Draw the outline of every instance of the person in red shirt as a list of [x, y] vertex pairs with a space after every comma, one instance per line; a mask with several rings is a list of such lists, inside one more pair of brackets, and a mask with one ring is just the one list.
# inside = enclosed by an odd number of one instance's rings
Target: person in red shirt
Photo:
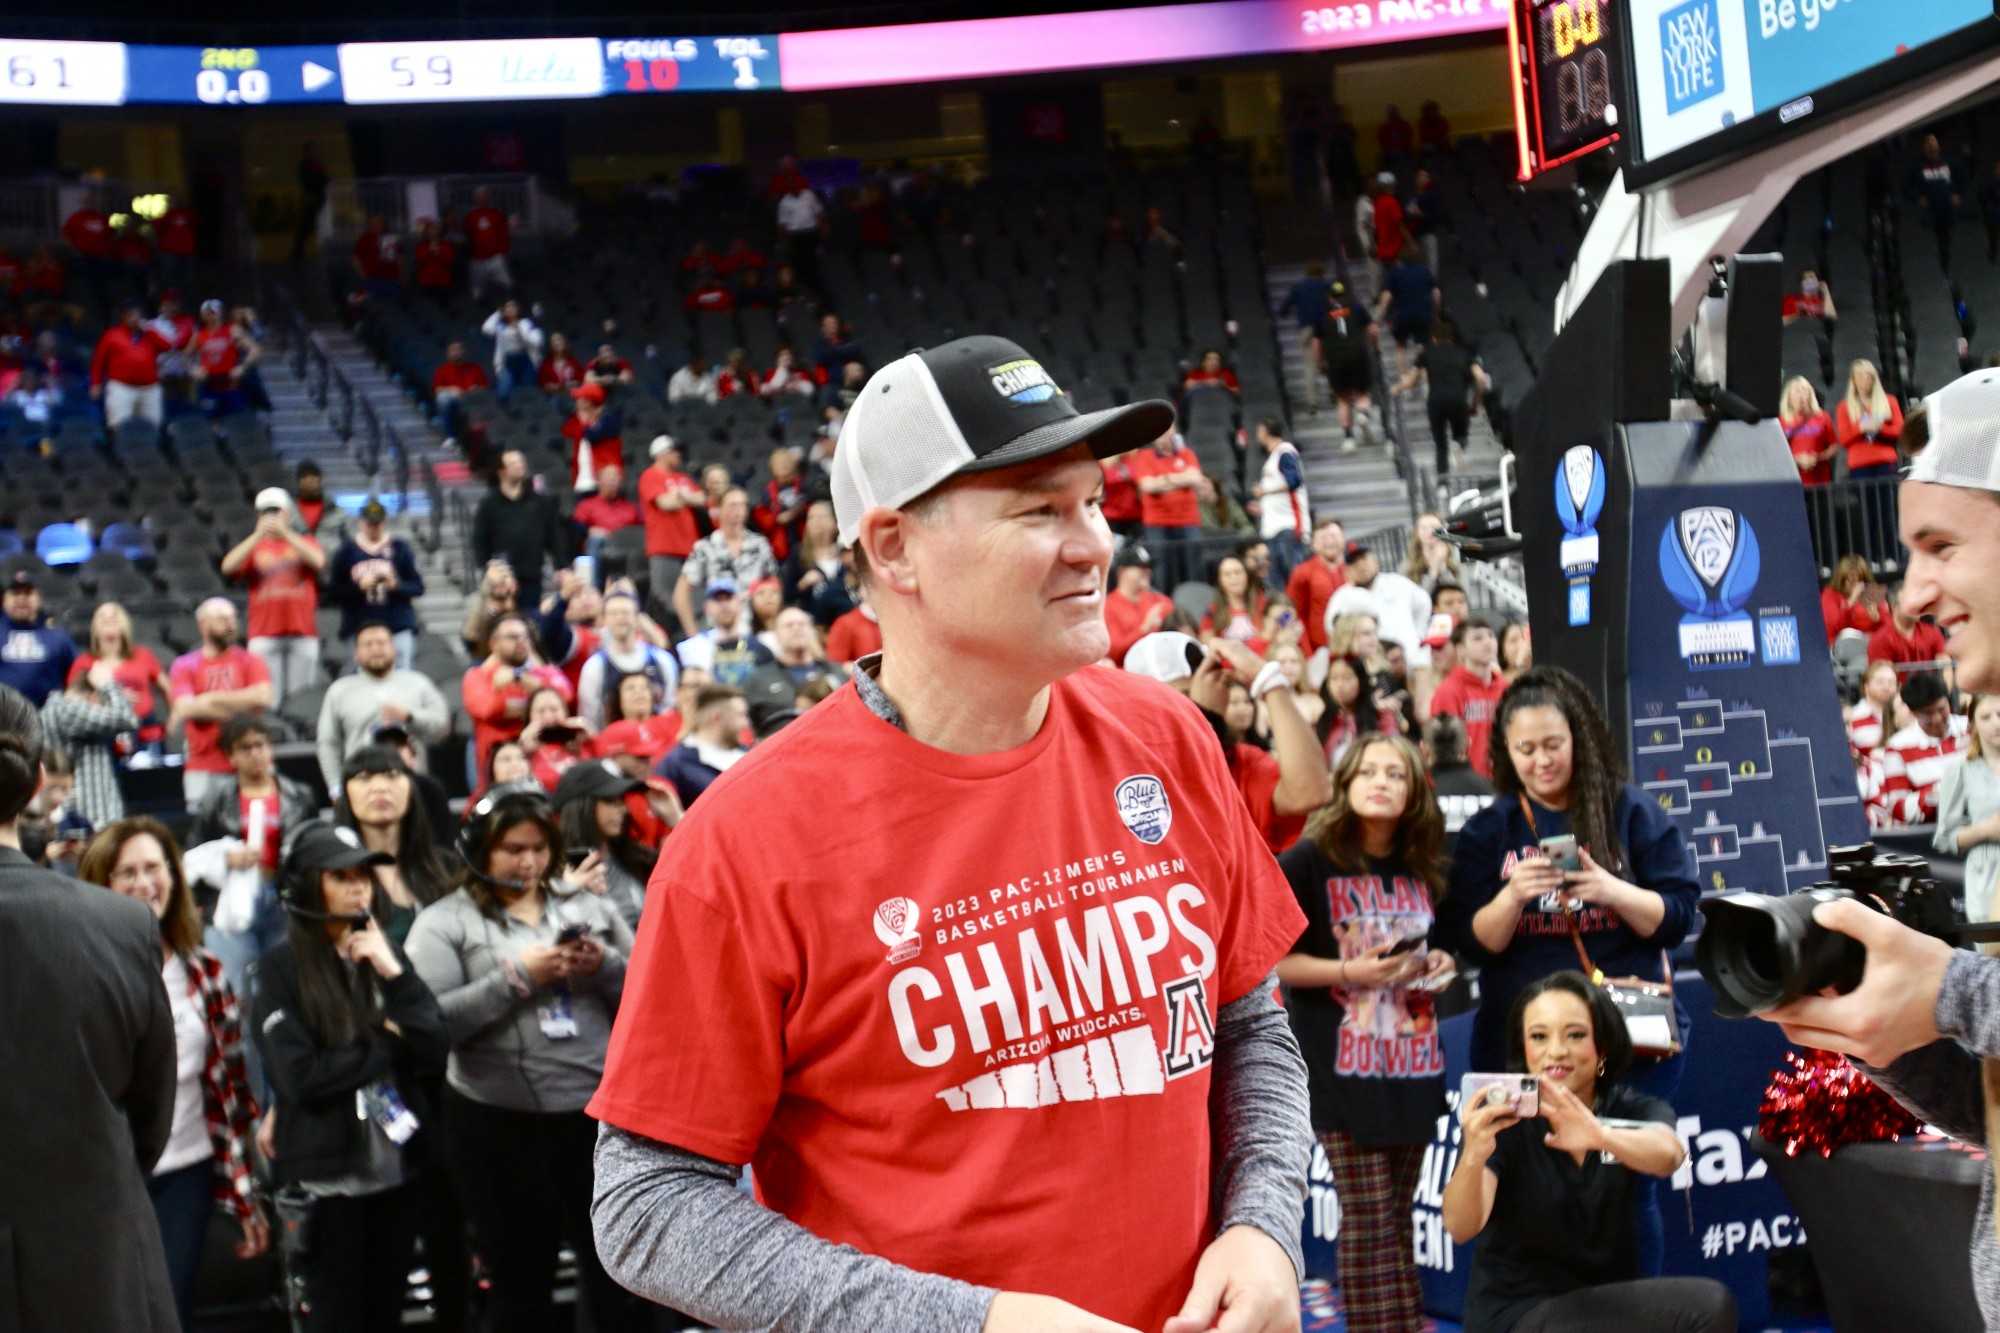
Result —
[[248, 649], [266, 664], [276, 704], [317, 684], [320, 679], [317, 579], [328, 559], [315, 539], [294, 528], [292, 500], [281, 487], [267, 487], [256, 495], [257, 524], [254, 529], [224, 556], [220, 566], [223, 576], [245, 582], [249, 588]]
[[1378, 174], [1372, 201], [1374, 212], [1374, 255], [1377, 262], [1377, 288], [1381, 289], [1380, 277], [1400, 256], [1407, 237], [1404, 210], [1396, 195], [1396, 178], [1392, 172], [1384, 171]]
[[1869, 636], [1867, 657], [1871, 661], [1886, 661], [1898, 664], [1927, 663], [1939, 661], [1946, 657], [1944, 635], [1935, 624], [1906, 616], [1901, 605], [1901, 585], [1887, 593], [1887, 603], [1891, 614], [1888, 621]]
[[1203, 478], [1198, 458], [1177, 432], [1168, 431], [1146, 448], [1133, 451], [1129, 463], [1139, 489], [1143, 537], [1159, 564], [1160, 575], [1169, 588], [1199, 575], [1194, 566], [1194, 545], [1199, 536], [1201, 520], [1198, 488]]
[[629, 360], [621, 356], [610, 342], [600, 343], [594, 358], [585, 366], [585, 381], [604, 390], [607, 396], [614, 394], [619, 388], [633, 384], [636, 379], [636, 373]]
[[622, 466], [623, 451], [619, 413], [606, 408], [606, 391], [601, 384], [587, 383], [571, 391], [575, 406], [574, 414], [563, 423], [562, 434], [569, 443], [571, 475], [575, 478], [574, 489], [580, 494], [595, 489], [597, 474], [606, 466]]
[[[909, 355], [878, 370], [847, 417], [833, 485], [841, 540], [856, 548], [886, 640], [881, 662], [744, 755], [732, 756], [660, 854], [591, 1115], [604, 1126], [596, 1160], [598, 1250], [621, 1285], [669, 1307], [698, 1301], [709, 1323], [768, 1324], [805, 1301], [871, 1327], [1025, 1329], [1273, 1327], [1296, 1320], [1302, 1188], [1311, 1142], [1302, 1068], [1274, 997], [1274, 966], [1297, 939], [1303, 919], [1232, 784], [1212, 730], [1185, 700], [1149, 681], [1093, 666], [1109, 649], [1100, 607], [1111, 538], [1096, 510], [1097, 455], [1124, 451], [1170, 428], [1171, 407], [1151, 401], [1083, 416], [1061, 392], [1017, 396], [1047, 376], [1016, 344], [974, 336]], [[795, 1226], [749, 1224], [770, 1241], [757, 1259], [723, 1249], [722, 1228], [676, 1222], [669, 1195], [698, 1217], [721, 1205], [774, 1210]], [[898, 838], [849, 835], [882, 822], [929, 835], [921, 876]], [[769, 817], [801, 790], [815, 793], [812, 821]], [[754, 1163], [756, 1203], [734, 1197], [737, 1163]], [[974, 470], [1010, 445], [1025, 461]], [[1246, 1141], [1271, 1145], [1255, 1155], [1216, 1150]], [[1117, 1245], [1078, 1244], [1088, 1234], [1117, 1235]], [[920, 512], [862, 500], [894, 495]]]
[[1871, 635], [1883, 626], [1887, 619], [1885, 590], [1874, 579], [1866, 560], [1858, 554], [1848, 554], [1839, 560], [1826, 587], [1822, 589], [1821, 602], [1823, 620], [1829, 645], [1845, 630], [1854, 630], [1865, 635]]
[[736, 310], [736, 297], [730, 287], [714, 274], [708, 273], [684, 296], [684, 309], [691, 313], [727, 313]]
[[600, 557], [606, 538], [617, 531], [641, 525], [642, 517], [639, 505], [623, 494], [623, 467], [618, 464], [606, 464], [597, 474], [595, 491], [579, 500], [572, 513], [573, 520], [585, 528], [585, 553], [594, 562]]
[[135, 642], [132, 618], [120, 603], [107, 601], [95, 607], [90, 623], [86, 650], [73, 662], [65, 684], [71, 685], [88, 675], [91, 668], [101, 662], [111, 667], [113, 678], [125, 694], [140, 725], [130, 737], [121, 737], [118, 750], [121, 756], [131, 754], [135, 747], [148, 749], [158, 755], [165, 730], [155, 711], [155, 686], [162, 697], [172, 697], [172, 682], [151, 649]]
[[542, 688], [552, 688], [568, 702], [574, 700], [574, 691], [560, 669], [534, 661], [533, 641], [528, 619], [520, 613], [508, 612], [495, 619], [488, 636], [489, 654], [484, 661], [468, 668], [461, 681], [461, 696], [466, 713], [473, 721], [476, 772], [487, 774], [493, 750], [502, 742], [519, 739], [526, 725], [530, 698]]
[[696, 515], [706, 504], [701, 488], [683, 469], [682, 453], [672, 437], [664, 434], [656, 437], [649, 446], [650, 466], [639, 475], [638, 496], [646, 532], [650, 611], [664, 623], [670, 623], [671, 600], [684, 564], [700, 537]]
[[1232, 397], [1240, 397], [1240, 383], [1234, 371], [1225, 365], [1220, 351], [1212, 348], [1204, 351], [1197, 366], [1186, 373], [1183, 379], [1182, 388], [1184, 393], [1197, 388], [1209, 387], [1225, 389]]
[[1115, 535], [1128, 540], [1136, 540], [1140, 534], [1141, 508], [1137, 483], [1132, 471], [1130, 455], [1099, 460], [1104, 479], [1104, 491], [1099, 510]]
[[716, 384], [718, 400], [740, 395], [753, 398], [759, 395], [762, 378], [749, 362], [747, 352], [742, 348], [735, 348], [730, 351], [723, 366], [717, 371]]
[[241, 385], [245, 375], [261, 358], [261, 348], [242, 329], [226, 320], [223, 302], [211, 298], [203, 302], [200, 313], [201, 323], [190, 340], [199, 386], [200, 399], [211, 415], [219, 418], [246, 410], [249, 405]]
[[1312, 535], [1311, 555], [1294, 568], [1287, 582], [1286, 593], [1299, 616], [1307, 655], [1312, 656], [1328, 647], [1324, 622], [1326, 609], [1333, 596], [1346, 581], [1344, 528], [1337, 519], [1323, 515], [1316, 520]]
[[1412, 126], [1403, 116], [1398, 106], [1391, 104], [1386, 108], [1384, 121], [1377, 130], [1378, 147], [1384, 160], [1406, 159], [1412, 155], [1415, 144], [1415, 136]]
[[444, 359], [434, 371], [432, 385], [434, 409], [446, 435], [454, 438], [466, 434], [463, 398], [466, 394], [491, 387], [491, 381], [484, 367], [465, 358], [465, 348], [462, 341], [454, 339], [446, 344]]
[[169, 732], [185, 727], [183, 782], [184, 802], [189, 810], [199, 809], [210, 792], [227, 778], [231, 767], [218, 742], [222, 722], [239, 714], [270, 708], [276, 702], [269, 672], [261, 660], [235, 643], [239, 625], [235, 608], [227, 598], [213, 597], [199, 605], [195, 614], [201, 645], [175, 660], [169, 672], [170, 711], [165, 725]]
[[1782, 323], [1787, 326], [1800, 319], [1835, 321], [1839, 316], [1829, 287], [1812, 268], [1801, 271], [1799, 290], [1783, 297], [1781, 308]]
[[543, 392], [551, 395], [568, 392], [582, 385], [585, 380], [585, 365], [574, 355], [567, 337], [559, 332], [553, 332], [548, 336], [547, 353], [538, 370], [538, 383]]
[[370, 295], [384, 299], [392, 299], [399, 294], [401, 282], [400, 241], [396, 234], [388, 231], [383, 217], [377, 215], [369, 217], [363, 231], [358, 235], [352, 251], [354, 267], [361, 280], [363, 289]]
[[876, 614], [864, 599], [862, 604], [838, 617], [828, 631], [825, 650], [828, 660], [843, 666], [849, 666], [863, 657], [882, 650], [884, 639]]
[[[1779, 418], [1797, 467], [1802, 484], [1808, 487], [1826, 486], [1832, 479], [1832, 460], [1839, 451], [1832, 420], [1821, 408], [1812, 384], [1801, 375], [1786, 382], [1781, 400]], [[1816, 516], [1809, 500], [1809, 515]]]
[[504, 295], [511, 295], [514, 285], [508, 263], [511, 246], [511, 225], [508, 215], [492, 205], [489, 190], [482, 185], [474, 191], [472, 208], [468, 209], [462, 221], [469, 255], [468, 282], [474, 302], [484, 301], [488, 286], [498, 286]]
[[121, 322], [106, 331], [99, 340], [91, 362], [91, 398], [102, 400], [106, 427], [114, 436], [121, 425], [136, 415], [157, 425], [163, 420], [164, 396], [160, 384], [160, 355], [175, 349], [175, 330], [158, 322], [144, 323], [138, 303], [129, 301], [121, 309]]
[[1104, 600], [1104, 614], [1110, 641], [1108, 659], [1114, 666], [1123, 666], [1127, 652], [1141, 638], [1162, 628], [1175, 609], [1171, 598], [1152, 588], [1152, 558], [1146, 547], [1130, 541], [1120, 551], [1113, 565], [1112, 586]]
[[1430, 716], [1452, 715], [1464, 723], [1469, 763], [1481, 776], [1491, 780], [1490, 738], [1499, 700], [1508, 683], [1497, 668], [1498, 637], [1490, 621], [1480, 614], [1462, 618], [1452, 629], [1451, 640], [1457, 664], [1430, 696]]
[[411, 278], [416, 291], [442, 305], [449, 305], [455, 278], [456, 247], [442, 237], [435, 221], [427, 218], [419, 222], [417, 244], [413, 247]]

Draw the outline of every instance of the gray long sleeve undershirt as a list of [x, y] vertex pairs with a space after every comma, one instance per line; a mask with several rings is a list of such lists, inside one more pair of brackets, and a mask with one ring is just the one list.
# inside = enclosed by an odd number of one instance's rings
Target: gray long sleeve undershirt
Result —
[[[613, 1279], [647, 1299], [684, 1311], [720, 1328], [829, 1333], [884, 1333], [904, 1329], [929, 1333], [979, 1333], [996, 1290], [913, 1270], [815, 1236], [735, 1188], [737, 1167], [605, 1125], [597, 1148], [593, 1224], [599, 1256]], [[1301, 1220], [1312, 1141], [1304, 1064], [1284, 1012], [1271, 1002], [1275, 973], [1219, 1011], [1209, 1101], [1219, 1129], [1214, 1167], [1222, 1230], [1245, 1224], [1273, 1237], [1302, 1275]], [[877, 714], [900, 725], [900, 718], [871, 675], [866, 658], [856, 677], [863, 698]]]

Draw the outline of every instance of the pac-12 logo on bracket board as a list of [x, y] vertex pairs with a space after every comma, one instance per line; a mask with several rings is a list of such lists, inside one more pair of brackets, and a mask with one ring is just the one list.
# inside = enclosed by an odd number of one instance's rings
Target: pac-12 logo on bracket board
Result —
[[1659, 569], [1667, 590], [1686, 610], [1679, 626], [1679, 650], [1684, 660], [1693, 670], [1746, 666], [1757, 658], [1757, 632], [1744, 607], [1752, 595], [1761, 569], [1760, 548], [1753, 528], [1743, 515], [1725, 506], [1696, 506], [1681, 511], [1666, 525], [1659, 543]]
[[1115, 788], [1114, 799], [1119, 814], [1128, 829], [1143, 843], [1154, 846], [1163, 841], [1172, 824], [1172, 809], [1161, 780], [1153, 774], [1138, 774], [1124, 779]]
[[1559, 559], [1568, 583], [1568, 624], [1574, 627], [1588, 625], [1591, 619], [1591, 578], [1600, 560], [1600, 540], [1595, 526], [1605, 503], [1607, 484], [1606, 469], [1601, 455], [1591, 445], [1577, 445], [1565, 451], [1555, 477], [1555, 509], [1564, 530]]

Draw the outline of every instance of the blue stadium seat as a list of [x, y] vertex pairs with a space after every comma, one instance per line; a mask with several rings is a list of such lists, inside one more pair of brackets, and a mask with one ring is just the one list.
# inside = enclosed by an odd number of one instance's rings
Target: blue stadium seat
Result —
[[120, 554], [136, 566], [155, 560], [156, 555], [154, 545], [149, 535], [137, 524], [120, 522], [108, 525], [104, 530], [99, 541], [99, 549]]
[[51, 568], [80, 565], [89, 559], [96, 549], [87, 531], [77, 523], [50, 523], [41, 529], [36, 539], [36, 554]]

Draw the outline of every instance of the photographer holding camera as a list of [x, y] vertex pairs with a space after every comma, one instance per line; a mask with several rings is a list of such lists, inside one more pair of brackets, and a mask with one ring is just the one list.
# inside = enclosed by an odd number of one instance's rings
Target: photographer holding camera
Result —
[[[1809, 995], [1757, 1015], [1782, 1026], [1793, 1042], [1856, 1056], [1880, 1085], [1921, 1118], [1964, 1141], [1989, 1147], [2000, 1097], [2000, 960], [1956, 949], [1851, 900], [1821, 903], [1812, 913], [1815, 924], [1859, 942], [1867, 956], [1860, 984], [1844, 995]], [[1930, 618], [1944, 633], [1961, 689], [2000, 690], [2000, 586], [1991, 575], [2000, 565], [2000, 449], [1987, 425], [2000, 411], [2000, 372], [1979, 370], [1927, 398], [1924, 415], [1906, 436], [1906, 445], [1919, 448], [1924, 437], [1938, 443], [1918, 454], [1899, 490], [1901, 529], [1910, 553], [1901, 604], [1909, 614]], [[1973, 1230], [1972, 1282], [1988, 1327], [2000, 1325], [2000, 1235], [1991, 1221]], [[1995, 1181], [1984, 1182], [1979, 1217], [1995, 1219]]]

